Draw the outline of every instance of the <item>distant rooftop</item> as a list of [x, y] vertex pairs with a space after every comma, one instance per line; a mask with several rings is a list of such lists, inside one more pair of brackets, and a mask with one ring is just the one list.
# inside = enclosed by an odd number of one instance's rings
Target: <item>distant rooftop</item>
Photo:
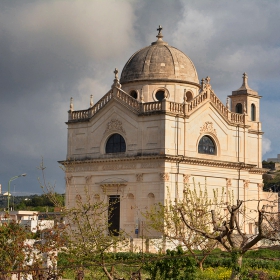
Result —
[[280, 154], [277, 154], [277, 158], [269, 158], [268, 157], [267, 162], [279, 162], [280, 164]]

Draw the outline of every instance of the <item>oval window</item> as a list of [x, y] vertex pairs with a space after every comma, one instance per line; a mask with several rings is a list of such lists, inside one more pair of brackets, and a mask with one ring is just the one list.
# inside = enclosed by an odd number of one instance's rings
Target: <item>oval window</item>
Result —
[[116, 153], [125, 152], [126, 150], [126, 144], [124, 138], [119, 134], [114, 134], [110, 136], [106, 144], [106, 153]]
[[207, 154], [215, 155], [216, 153], [216, 147], [214, 142], [212, 138], [208, 136], [204, 136], [200, 139], [198, 147], [198, 153]]

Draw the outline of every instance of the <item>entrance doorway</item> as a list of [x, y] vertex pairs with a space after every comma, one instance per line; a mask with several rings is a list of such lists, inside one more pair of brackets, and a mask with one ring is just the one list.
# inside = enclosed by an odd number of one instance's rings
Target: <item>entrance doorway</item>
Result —
[[120, 195], [110, 195], [109, 198], [108, 217], [108, 226], [109, 234], [112, 235], [117, 236], [119, 235], [120, 227]]

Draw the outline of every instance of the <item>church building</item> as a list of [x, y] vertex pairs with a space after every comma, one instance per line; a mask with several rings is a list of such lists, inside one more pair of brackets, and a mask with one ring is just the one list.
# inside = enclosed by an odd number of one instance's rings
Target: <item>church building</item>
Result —
[[[195, 66], [189, 57], [163, 40], [162, 28], [159, 27], [156, 41], [134, 53], [126, 63], [120, 75], [115, 68], [113, 84], [105, 95], [94, 105], [91, 96], [88, 109], [75, 111], [72, 97], [67, 122], [68, 129], [67, 152], [66, 160], [59, 162], [65, 167], [66, 187], [66, 207], [74, 207], [77, 196], [84, 196], [85, 186], [93, 199], [114, 202], [114, 217], [111, 221], [111, 229], [124, 230], [133, 238], [137, 237], [144, 228], [145, 222], [142, 213], [158, 202], [165, 203], [166, 199], [174, 199], [182, 197], [184, 188], [200, 184], [207, 187], [210, 193], [214, 189], [224, 190], [227, 198], [232, 192], [235, 200], [261, 199], [265, 194], [262, 189], [262, 175], [265, 171], [262, 167], [262, 132], [260, 118], [260, 97], [257, 92], [248, 86], [248, 75], [244, 73], [243, 78], [228, 97], [225, 106], [212, 90], [209, 77], [199, 80]], [[250, 216], [250, 209], [256, 209], [257, 201], [245, 202], [244, 210]], [[255, 233], [255, 224], [249, 221], [242, 226], [247, 233]]]

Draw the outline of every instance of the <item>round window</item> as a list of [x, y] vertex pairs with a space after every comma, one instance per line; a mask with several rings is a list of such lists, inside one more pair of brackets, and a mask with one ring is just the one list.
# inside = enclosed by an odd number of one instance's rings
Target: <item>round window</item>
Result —
[[156, 92], [155, 96], [158, 101], [162, 101], [164, 98], [164, 91], [162, 90], [160, 90]]

